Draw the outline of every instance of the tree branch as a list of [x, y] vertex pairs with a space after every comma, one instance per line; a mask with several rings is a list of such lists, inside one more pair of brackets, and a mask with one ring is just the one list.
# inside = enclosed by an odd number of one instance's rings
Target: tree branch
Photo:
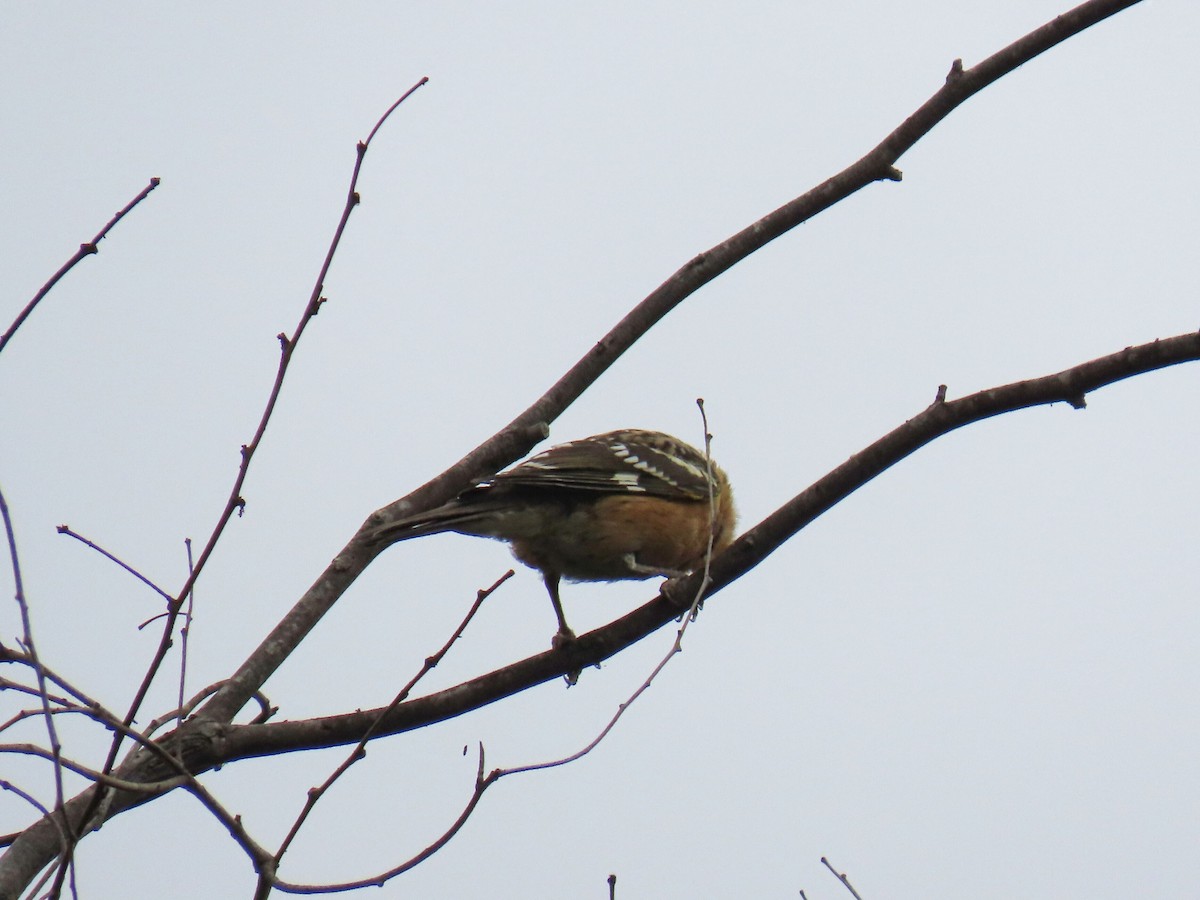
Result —
[[7, 331], [0, 338], [0, 353], [13, 336], [41, 301], [72, 268], [85, 258], [99, 252], [99, 243], [116, 224], [161, 183], [159, 177], [152, 177], [145, 188], [111, 218], [101, 230], [88, 242], [81, 244], [76, 252], [39, 290], [18, 315]]
[[[1106, 385], [1180, 363], [1200, 360], [1200, 331], [1132, 347], [1046, 376], [996, 387], [953, 400], [944, 400], [944, 387], [931, 405], [841, 464], [742, 535], [711, 563], [711, 584], [704, 596], [709, 603], [714, 595], [760, 563], [788, 539], [871, 480], [933, 440], [972, 423], [1025, 408], [1062, 402], [1081, 410], [1086, 394]], [[573, 671], [600, 663], [686, 612], [703, 578], [700, 572], [666, 583], [658, 596], [639, 608], [559, 649], [547, 651], [442, 691], [405, 702], [390, 711], [375, 709], [309, 720], [226, 727], [219, 730], [221, 753], [204, 761], [206, 766], [226, 763], [241, 758], [355, 742], [377, 720], [377, 735], [400, 733], [452, 718]]]
[[[193, 775], [238, 759], [353, 743], [372, 729], [377, 737], [405, 732], [454, 717], [575, 670], [600, 663], [686, 612], [702, 578], [702, 573], [666, 583], [659, 595], [645, 605], [557, 650], [544, 652], [448, 689], [400, 704], [390, 711], [385, 708], [294, 722], [236, 725], [193, 719], [161, 741], [179, 741], [179, 758]], [[708, 599], [761, 562], [790, 537], [866, 483], [934, 439], [969, 424], [1009, 412], [1063, 401], [1077, 410], [1084, 407], [1086, 394], [1106, 385], [1180, 363], [1200, 360], [1200, 333], [1193, 332], [1125, 349], [1050, 375], [985, 390], [954, 400], [946, 400], [944, 385], [931, 405], [839, 466], [741, 536], [712, 563]], [[46, 818], [28, 828], [15, 842], [0, 866], [0, 897], [19, 872], [28, 880], [57, 854], [59, 824]], [[126, 780], [142, 782], [165, 780], [178, 758], [158, 759], [145, 749], [120, 773]], [[83, 811], [96, 789], [90, 788], [67, 803], [62, 812], [74, 828], [79, 829]], [[105, 812], [106, 819], [151, 798], [141, 794], [115, 793]]]
[[402, 498], [374, 512], [311, 587], [215, 697], [199, 713], [218, 722], [229, 722], [381, 550], [362, 539], [382, 522], [436, 506], [521, 457], [548, 434], [548, 426], [645, 333], [691, 294], [769, 242], [875, 181], [899, 179], [893, 165], [901, 155], [959, 105], [992, 82], [1064, 40], [1130, 6], [1140, 0], [1090, 0], [1013, 43], [970, 70], [960, 70], [924, 104], [867, 155], [829, 179], [688, 262], [634, 308], [541, 397], [505, 427], [438, 476]]
[[[198, 772], [225, 761], [317, 746], [349, 743], [361, 737], [379, 711], [290, 723], [232, 726], [233, 718], [380, 550], [364, 541], [364, 533], [388, 518], [433, 506], [527, 453], [548, 432], [548, 426], [630, 346], [693, 292], [769, 242], [876, 180], [899, 180], [894, 164], [904, 152], [971, 95], [1051, 47], [1139, 0], [1089, 0], [968, 70], [956, 62], [944, 86], [861, 160], [687, 263], [642, 301], [545, 393], [502, 430], [418, 490], [368, 516], [361, 529], [256, 651], [198, 712], [166, 740], [176, 740], [188, 769]], [[1062, 401], [1078, 404], [1087, 390], [1163, 366], [1200, 358], [1200, 337], [1191, 334], [1128, 350], [1051, 376], [935, 404], [833, 471], [742, 537], [712, 564], [710, 596], [754, 566], [816, 516], [902, 458], [942, 434], [973, 421], [1035, 404]], [[543, 653], [445, 691], [403, 703], [381, 719], [380, 733], [397, 733], [457, 715], [610, 656], [681, 614], [700, 583], [699, 574], [666, 585], [657, 598], [618, 620], [579, 638], [569, 648]], [[54, 823], [43, 819], [25, 831], [0, 863], [0, 897], [28, 883], [57, 853], [61, 845]], [[90, 788], [65, 804], [66, 821], [75, 829], [84, 820], [90, 826], [146, 799], [131, 793], [115, 792], [95, 822], [83, 815], [97, 790]], [[117, 776], [132, 781], [155, 781], [164, 762], [139, 749], [124, 764]], [[216, 537], [240, 502], [244, 463], [228, 507], [196, 567], [199, 573]], [[320, 281], [301, 322], [306, 323], [320, 299]], [[139, 690], [129, 715], [140, 705], [145, 690]], [[183, 597], [195, 579], [193, 575], [178, 596]], [[261, 435], [261, 428], [247, 449], [253, 449]]]

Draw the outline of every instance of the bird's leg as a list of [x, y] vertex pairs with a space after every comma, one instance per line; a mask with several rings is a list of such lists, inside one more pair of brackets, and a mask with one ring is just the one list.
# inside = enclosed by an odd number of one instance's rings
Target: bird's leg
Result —
[[550, 597], [559, 625], [559, 629], [551, 644], [556, 648], [575, 639], [575, 635], [567, 624], [561, 602], [559, 591], [560, 577], [558, 573], [551, 571], [544, 571], [543, 576], [544, 582]]
[[659, 576], [670, 578], [678, 578], [689, 574], [688, 570], [672, 569], [642, 565], [632, 552], [624, 555], [624, 562], [631, 573], [652, 577]]

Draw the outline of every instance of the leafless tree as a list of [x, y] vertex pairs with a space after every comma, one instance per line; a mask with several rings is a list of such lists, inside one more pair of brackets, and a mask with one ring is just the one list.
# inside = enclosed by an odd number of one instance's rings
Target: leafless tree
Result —
[[[123, 711], [107, 708], [64, 674], [57, 661], [40, 657], [34, 637], [35, 610], [24, 596], [15, 528], [1, 502], [25, 631], [2, 639], [0, 658], [8, 672], [0, 688], [25, 697], [25, 708], [3, 727], [36, 717], [45, 721], [45, 743], [0, 745], [0, 753], [43, 756], [59, 775], [57, 796], [48, 802], [5, 780], [0, 786], [25, 798], [33, 812], [28, 828], [3, 838], [7, 850], [0, 859], [0, 898], [32, 890], [58, 897], [70, 877], [73, 848], [102, 823], [175, 790], [189, 791], [226, 827], [257, 873], [257, 894], [332, 891], [379, 884], [421, 863], [453, 837], [493, 783], [523, 769], [488, 769], [481, 750], [475, 790], [455, 822], [417, 855], [383, 872], [366, 873], [352, 885], [298, 885], [280, 877], [280, 863], [310, 811], [338, 776], [357, 760], [366, 742], [463, 715], [544, 682], [579, 673], [679, 619], [684, 624], [699, 597], [711, 600], [812, 521], [880, 473], [943, 434], [989, 417], [1041, 404], [1064, 403], [1081, 408], [1088, 393], [1149, 371], [1200, 358], [1200, 333], [1183, 334], [1120, 350], [1057, 372], [951, 399], [943, 387], [925, 408], [833, 470], [752, 527], [702, 572], [669, 581], [651, 601], [575, 641], [487, 672], [447, 690], [414, 696], [418, 680], [448, 651], [475, 611], [386, 707], [350, 711], [318, 719], [272, 722], [274, 710], [262, 692], [268, 680], [381, 550], [366, 538], [380, 523], [435, 507], [525, 455], [543, 439], [554, 420], [625, 351], [696, 290], [779, 236], [875, 182], [901, 180], [896, 164], [906, 151], [971, 96], [1038, 55], [1138, 1], [1089, 0], [971, 67], [954, 60], [942, 87], [863, 158], [686, 263], [596, 342], [590, 351], [507, 426], [413, 493], [365, 516], [364, 524], [256, 650], [224, 680], [139, 727], [150, 685], [167, 677], [168, 650], [185, 639], [189, 597], [230, 521], [242, 505], [242, 493], [290, 363], [321, 304], [326, 272], [358, 201], [357, 178], [373, 136], [411, 91], [386, 113], [359, 149], [346, 204], [317, 282], [292, 334], [281, 334], [277, 377], [254, 435], [242, 448], [242, 464], [218, 521], [197, 555], [189, 577], [176, 592], [162, 591], [166, 604], [157, 651]], [[311, 796], [287, 837], [278, 847], [266, 847], [196, 776], [246, 759], [332, 746], [352, 748], [345, 760]], [[90, 763], [75, 759], [57, 737], [56, 720], [67, 714], [84, 715], [113, 734], [106, 758]], [[153, 181], [62, 269], [28, 305], [0, 340], [0, 351], [66, 270], [96, 251], [104, 235], [155, 187]], [[61, 775], [66, 770], [87, 778], [92, 786], [69, 798]], [[249, 721], [235, 721], [248, 707], [254, 711]]]

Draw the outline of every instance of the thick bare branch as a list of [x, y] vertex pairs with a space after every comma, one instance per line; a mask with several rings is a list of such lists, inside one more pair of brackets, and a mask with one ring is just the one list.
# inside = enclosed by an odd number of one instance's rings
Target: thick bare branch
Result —
[[[954, 400], [944, 400], [944, 388], [931, 405], [836, 468], [745, 533], [712, 562], [707, 600], [758, 564], [793, 535], [875, 477], [935, 439], [974, 422], [1034, 406], [1062, 403], [1081, 409], [1087, 393], [1109, 384], [1176, 364], [1200, 360], [1200, 333], [1194, 332], [1133, 347], [1046, 376], [988, 389]], [[223, 754], [205, 764], [225, 763], [244, 756], [259, 756], [297, 749], [351, 743], [378, 719], [379, 735], [406, 731], [451, 718], [569, 672], [597, 664], [662, 627], [688, 609], [703, 576], [701, 572], [666, 584], [659, 596], [616, 621], [579, 637], [573, 645], [542, 653], [454, 687], [404, 703], [379, 719], [381, 710], [369, 710], [312, 720], [228, 727], [219, 731]]]

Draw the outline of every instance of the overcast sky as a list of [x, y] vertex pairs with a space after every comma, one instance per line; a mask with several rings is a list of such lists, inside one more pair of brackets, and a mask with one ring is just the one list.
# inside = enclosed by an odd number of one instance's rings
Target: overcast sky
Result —
[[[0, 358], [0, 483], [13, 512], [38, 643], [45, 660], [106, 703], [123, 711], [156, 644], [157, 596], [54, 527], [66, 522], [175, 591], [186, 578], [185, 537], [203, 542], [217, 518], [275, 375], [279, 334], [298, 320], [344, 201], [356, 143], [394, 99], [424, 75], [431, 79], [388, 123], [367, 155], [357, 208], [245, 489], [246, 515], [233, 522], [197, 589], [188, 689], [228, 676], [374, 510], [428, 479], [522, 410], [637, 302], [687, 260], [859, 158], [937, 89], [956, 56], [969, 66], [1067, 9], [1069, 0], [922, 0], [904, 5], [787, 3], [457, 4], [8, 4], [0, 32], [0, 326], [153, 175], [163, 184], [43, 302]], [[994, 419], [939, 440], [864, 488], [708, 604], [673, 663], [598, 749], [577, 765], [501, 781], [460, 834], [428, 863], [369, 896], [451, 898], [606, 897], [611, 872], [620, 898], [848, 898], [819, 860], [827, 855], [866, 898], [1194, 896], [1200, 873], [1200, 582], [1196, 567], [1200, 367], [1182, 366], [1100, 390], [1081, 413], [1061, 404]], [[904, 181], [875, 185], [787, 235], [688, 299], [552, 426], [559, 441], [620, 427], [652, 427], [700, 442], [695, 397], [706, 398], [716, 457], [735, 482], [744, 527], [928, 404], [943, 383], [952, 397], [1062, 369], [1123, 347], [1199, 328], [1196, 257], [1200, 6], [1166, 0], [1142, 4], [1052, 50], [972, 99], [900, 160]], [[289, 881], [363, 878], [406, 859], [443, 831], [470, 794], [480, 740], [491, 768], [558, 758], [589, 741], [671, 645], [667, 628], [567, 688], [552, 683], [451, 723], [380, 741], [320, 805], [280, 872]], [[441, 535], [387, 550], [265, 689], [286, 719], [384, 704], [512, 560], [500, 543]], [[248, 897], [255, 881], [248, 861], [192, 797], [178, 793], [115, 819], [78, 851], [80, 897]], [[521, 568], [426, 685], [442, 688], [546, 648], [555, 622], [536, 572]], [[239, 763], [203, 779], [261, 842], [272, 846], [345, 750]], [[566, 612], [578, 632], [605, 623], [653, 596], [654, 583], [566, 586]], [[82, 723], [63, 723], [68, 754], [98, 766], [108, 741]], [[53, 800], [43, 765], [3, 757], [0, 774]], [[1, 793], [0, 833], [23, 828], [33, 810]], [[170, 682], [151, 696], [143, 722], [174, 705]], [[0, 604], [0, 641], [18, 634], [16, 605]], [[23, 704], [0, 693], [0, 721]]]

